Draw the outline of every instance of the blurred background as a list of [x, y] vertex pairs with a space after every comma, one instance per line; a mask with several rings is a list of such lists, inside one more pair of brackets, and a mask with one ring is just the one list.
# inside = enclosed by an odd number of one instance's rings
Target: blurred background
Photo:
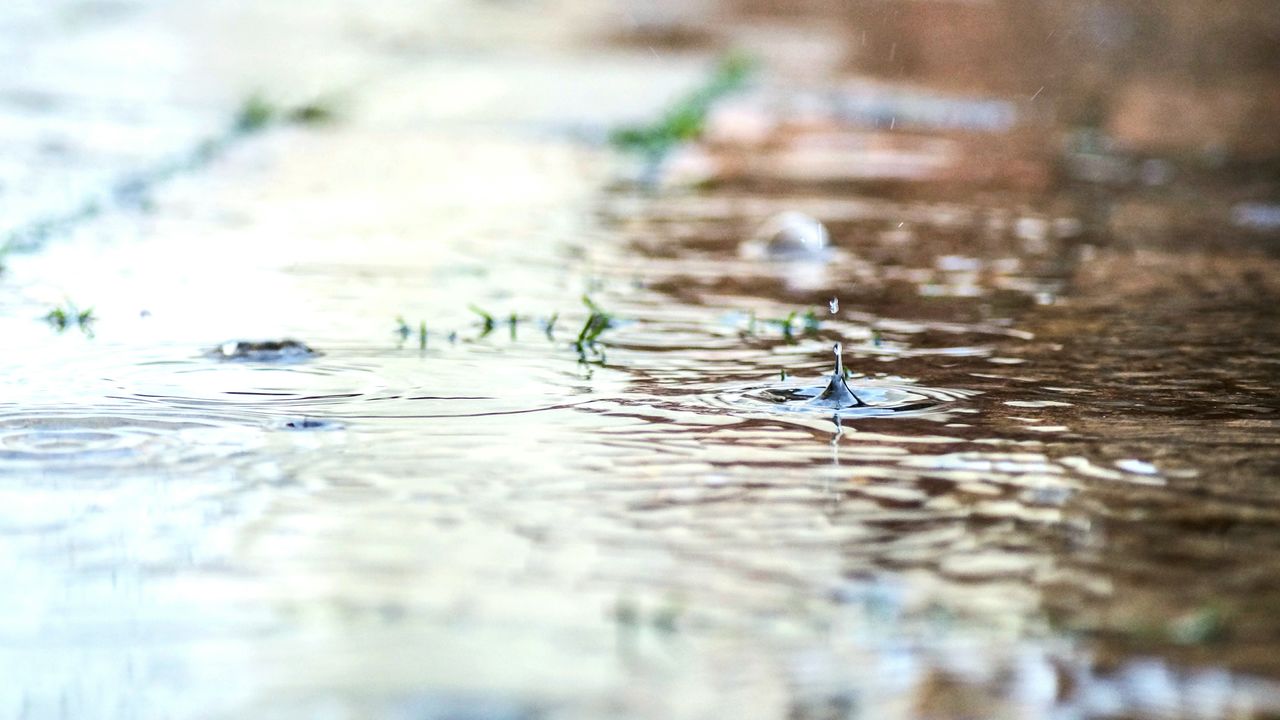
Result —
[[[0, 533], [0, 718], [223, 718], [943, 720], [1280, 718], [1280, 9], [1270, 0], [0, 0]], [[807, 404], [839, 371], [868, 405], [833, 409]]]

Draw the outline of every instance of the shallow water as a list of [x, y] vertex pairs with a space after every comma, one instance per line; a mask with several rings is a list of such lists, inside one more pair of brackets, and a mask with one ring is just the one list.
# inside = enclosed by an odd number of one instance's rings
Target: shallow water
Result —
[[[1200, 223], [1199, 210], [1160, 196], [1098, 210], [1096, 197], [796, 185], [653, 191], [621, 183], [616, 158], [582, 139], [657, 103], [701, 68], [694, 60], [655, 65], [651, 54], [599, 49], [592, 64], [554, 47], [559, 29], [522, 27], [527, 10], [497, 7], [420, 38], [395, 13], [361, 26], [326, 4], [261, 19], [259, 31], [303, 20], [335, 49], [314, 73], [365, 78], [335, 127], [273, 129], [155, 187], [148, 208], [109, 207], [30, 252], [7, 257], [1, 283], [0, 564], [8, 581], [0, 594], [0, 717], [808, 718], [1263, 717], [1280, 714], [1280, 594], [1273, 555], [1280, 539], [1277, 263], [1256, 234], [1218, 227], [1210, 249], [1131, 229], [1125, 217]], [[828, 225], [832, 252], [808, 262], [743, 256], [739, 247], [771, 215], [804, 211]], [[869, 405], [838, 413], [787, 402], [787, 394], [826, 386], [834, 343], [842, 343], [852, 390]], [[227, 361], [216, 351], [232, 340], [303, 340], [317, 356]], [[127, 2], [159, 37], [176, 42], [217, 5], [180, 11]], [[583, 293], [618, 318], [585, 364], [571, 345], [587, 315]], [[92, 334], [51, 329], [37, 319], [64, 298], [95, 309]], [[195, 79], [244, 82], [237, 69], [193, 63]], [[180, 121], [171, 134], [198, 143], [207, 125]], [[123, 158], [101, 164], [122, 175], [152, 161]], [[814, 328], [770, 321], [814, 309]], [[595, 90], [591, 112], [582, 113], [582, 83]], [[489, 333], [469, 304], [493, 314]], [[431, 56], [432, 40], [458, 51]], [[84, 32], [116, 32], [102, 19]]]

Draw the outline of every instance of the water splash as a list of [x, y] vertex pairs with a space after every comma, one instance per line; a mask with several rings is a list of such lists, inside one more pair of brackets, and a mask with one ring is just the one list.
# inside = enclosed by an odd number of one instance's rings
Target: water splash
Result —
[[808, 405], [836, 409], [858, 407], [866, 405], [849, 388], [845, 379], [842, 355], [842, 346], [839, 342], [832, 347], [836, 365], [825, 390], [817, 397], [809, 401]]

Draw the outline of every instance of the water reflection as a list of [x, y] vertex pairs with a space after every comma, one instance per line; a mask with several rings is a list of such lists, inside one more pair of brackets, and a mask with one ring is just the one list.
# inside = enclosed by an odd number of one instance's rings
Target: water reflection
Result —
[[[576, 87], [598, 88], [586, 118], [633, 112], [640, 87], [657, 99], [674, 80], [654, 71], [650, 54], [610, 56], [618, 81], [563, 51], [563, 30], [533, 23], [522, 4], [468, 8], [456, 27], [417, 38], [411, 10], [350, 20], [334, 2], [262, 12], [265, 56], [279, 54], [276, 37], [325, 37], [313, 75], [394, 64], [396, 72], [362, 90], [348, 123], [319, 132], [283, 131], [158, 190], [149, 214], [112, 213], [34, 254], [7, 259], [0, 295], [6, 393], [0, 401], [0, 560], [11, 589], [0, 592], [0, 715], [20, 717], [1046, 717], [1257, 717], [1280, 713], [1275, 646], [1277, 503], [1275, 261], [1258, 243], [1267, 205], [1239, 205], [1213, 253], [1193, 242], [1217, 210], [1157, 194], [1100, 201], [1089, 190], [1053, 188], [1041, 154], [973, 164], [975, 149], [1021, 121], [1020, 104], [857, 84], [825, 97], [770, 86], [726, 111], [778, 135], [728, 134], [730, 115], [713, 121], [701, 171], [718, 182], [696, 190], [627, 188], [601, 153], [560, 132], [583, 118]], [[101, 300], [95, 338], [54, 334], [34, 320], [69, 287]], [[585, 291], [617, 318], [599, 337], [608, 353], [585, 365], [571, 345]], [[227, 338], [301, 338], [298, 362], [225, 361]], [[185, 58], [184, 30], [136, 2], [164, 49]], [[466, 59], [423, 52], [436, 33], [467, 33], [475, 23]], [[422, 349], [395, 335], [395, 317], [420, 319], [435, 333]], [[1107, 148], [1078, 147], [1066, 164], [1096, 172]], [[485, 334], [468, 304], [518, 322]], [[838, 381], [860, 403], [808, 404]], [[494, 49], [493, 31], [558, 50]], [[767, 251], [779, 231], [813, 258]], [[561, 332], [519, 324], [560, 313]], [[741, 246], [778, 218], [756, 253]], [[902, 138], [896, 122], [936, 130]], [[831, 370], [835, 343], [851, 373]], [[132, 68], [152, 86], [162, 69]], [[89, 31], [114, 48], [115, 30]], [[178, 119], [174, 136], [200, 136]]]

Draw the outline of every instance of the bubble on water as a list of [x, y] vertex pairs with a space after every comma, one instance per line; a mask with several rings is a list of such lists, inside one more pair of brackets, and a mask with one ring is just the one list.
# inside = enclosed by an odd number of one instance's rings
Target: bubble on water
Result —
[[793, 260], [816, 260], [825, 258], [828, 250], [829, 236], [825, 226], [815, 218], [796, 211], [786, 211], [773, 216], [766, 220], [741, 247], [741, 254], [747, 257], [762, 259]]

